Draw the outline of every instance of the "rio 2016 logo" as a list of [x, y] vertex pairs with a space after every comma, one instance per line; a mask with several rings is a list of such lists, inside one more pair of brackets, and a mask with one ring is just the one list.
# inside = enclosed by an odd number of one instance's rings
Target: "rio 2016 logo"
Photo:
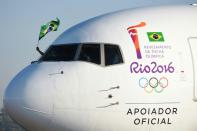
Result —
[[147, 24], [144, 22], [143, 22], [139, 23], [139, 24], [128, 27], [127, 30], [130, 35], [135, 47], [138, 60], [139, 59], [143, 58], [142, 57], [140, 49], [139, 41], [138, 36], [138, 32], [136, 28], [143, 27]]
[[170, 62], [170, 63], [166, 65], [167, 64], [163, 65], [160, 65], [153, 61], [154, 62], [149, 63], [151, 64], [146, 65], [140, 64], [137, 62], [132, 62], [130, 66], [130, 69], [131, 73], [174, 73], [175, 69], [172, 65], [173, 63], [174, 62]]
[[160, 93], [164, 91], [164, 89], [168, 87], [168, 79], [166, 77], [162, 77], [159, 79], [155, 78], [157, 77], [152, 77], [149, 79], [145, 78], [147, 77], [143, 77], [139, 79], [139, 86], [145, 90], [145, 92], [150, 93], [152, 93], [154, 91], [158, 93]]

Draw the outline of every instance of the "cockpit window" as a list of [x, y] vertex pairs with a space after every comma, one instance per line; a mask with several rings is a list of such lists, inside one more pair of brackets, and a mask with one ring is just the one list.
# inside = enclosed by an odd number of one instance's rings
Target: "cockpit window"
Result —
[[98, 64], [101, 64], [101, 57], [100, 44], [83, 44], [80, 52], [78, 60], [90, 62]]
[[120, 51], [119, 46], [115, 45], [106, 45], [104, 46], [105, 54], [105, 64], [106, 66], [111, 65], [123, 63], [123, 59]]
[[78, 46], [77, 44], [74, 44], [70, 45], [52, 45], [46, 52], [43, 57], [40, 58], [40, 61], [74, 61], [75, 56]]

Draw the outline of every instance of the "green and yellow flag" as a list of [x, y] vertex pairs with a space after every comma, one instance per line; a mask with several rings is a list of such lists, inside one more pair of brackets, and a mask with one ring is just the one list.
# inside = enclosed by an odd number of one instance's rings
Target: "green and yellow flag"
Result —
[[52, 20], [46, 24], [41, 26], [39, 37], [39, 41], [40, 40], [48, 33], [52, 31], [57, 31], [58, 27], [59, 27], [60, 21], [57, 17], [55, 22], [55, 20]]
[[148, 37], [150, 42], [164, 42], [164, 37], [162, 32], [147, 32]]

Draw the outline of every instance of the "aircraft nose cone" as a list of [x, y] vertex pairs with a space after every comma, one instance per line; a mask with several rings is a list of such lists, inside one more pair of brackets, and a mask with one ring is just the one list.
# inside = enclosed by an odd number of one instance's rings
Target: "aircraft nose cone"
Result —
[[[49, 130], [44, 128], [48, 123], [50, 126], [50, 119], [52, 111], [52, 91], [53, 93], [52, 83], [45, 73], [44, 71], [36, 71], [38, 70], [37, 66], [33, 65], [30, 65], [30, 66], [26, 68], [17, 75], [10, 83], [6, 89], [4, 96], [4, 105], [6, 110], [11, 117], [13, 119], [20, 124], [25, 128], [29, 130], [36, 130], [36, 131], [41, 129], [44, 130]], [[45, 125], [43, 128], [41, 126]]]

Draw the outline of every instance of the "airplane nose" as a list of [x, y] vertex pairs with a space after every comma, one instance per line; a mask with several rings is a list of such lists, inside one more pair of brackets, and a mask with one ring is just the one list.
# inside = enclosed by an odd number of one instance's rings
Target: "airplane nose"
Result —
[[48, 127], [50, 128], [51, 116], [52, 110], [53, 100], [52, 96], [53, 92], [52, 82], [43, 68], [38, 68], [38, 65], [34, 64], [29, 66], [22, 71], [12, 80], [8, 86], [5, 91], [4, 98], [4, 106], [11, 118], [24, 127], [25, 129], [37, 131], [41, 129], [44, 130], [50, 130], [44, 128]]

